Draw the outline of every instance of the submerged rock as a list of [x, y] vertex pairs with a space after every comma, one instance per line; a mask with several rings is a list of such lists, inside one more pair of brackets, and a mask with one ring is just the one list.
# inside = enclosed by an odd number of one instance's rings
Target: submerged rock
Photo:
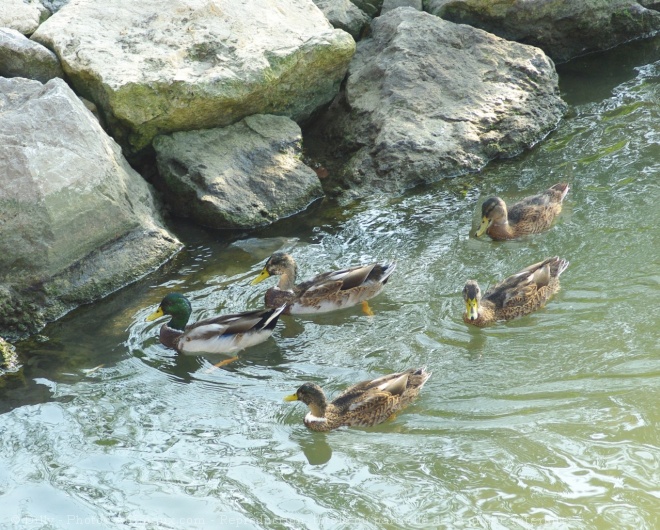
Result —
[[568, 1], [562, 0], [510, 0], [495, 2], [491, 0], [426, 0], [426, 11], [453, 22], [467, 24], [483, 29], [504, 38], [540, 47], [555, 61], [562, 62], [589, 52], [608, 49], [633, 39], [649, 36], [660, 29], [660, 14], [657, 10], [659, 3], [655, 0], [615, 0], [611, 1], [593, 0]]
[[0, 28], [0, 77], [23, 77], [40, 81], [44, 83], [55, 77], [63, 77], [63, 72], [56, 55], [45, 47], [29, 39], [19, 32], [9, 28]]
[[270, 223], [279, 218], [289, 216], [306, 208], [310, 203], [323, 195], [320, 182], [315, 172], [301, 161], [301, 132], [298, 125], [287, 117], [268, 115], [254, 115], [226, 128], [175, 133], [171, 135], [157, 137], [154, 142], [160, 176], [160, 186], [173, 210], [179, 216], [193, 218], [197, 223], [216, 228], [250, 228]]
[[76, 306], [98, 299], [157, 268], [180, 248], [180, 243], [163, 228], [149, 186], [125, 161], [117, 144], [103, 131], [98, 122], [62, 79], [54, 79], [45, 84], [21, 78], [0, 78], [0, 333], [11, 338], [37, 331], [48, 321], [56, 319]]
[[39, 0], [2, 0], [0, 3], [0, 27], [9, 28], [14, 29], [25, 35], [31, 35], [37, 28], [50, 14], [50, 13]]
[[304, 120], [335, 97], [355, 49], [355, 42], [348, 33], [333, 28], [311, 0], [252, 0], [248, 3], [228, 0], [105, 0], [79, 0], [66, 6], [41, 25], [32, 38], [54, 50], [59, 57], [66, 73], [80, 95], [95, 102], [104, 115], [114, 138], [134, 153], [148, 146], [157, 134], [226, 126], [252, 114], [267, 113], [286, 115], [297, 121]]
[[372, 37], [361, 41], [351, 64], [344, 94], [309, 132], [339, 152], [334, 155], [344, 164], [339, 170], [338, 183], [355, 195], [364, 195], [374, 189], [392, 191], [480, 169], [492, 158], [515, 155], [541, 139], [556, 126], [566, 108], [558, 93], [558, 80], [552, 61], [539, 49], [504, 40], [472, 27], [454, 24], [411, 8], [398, 8], [372, 21]]

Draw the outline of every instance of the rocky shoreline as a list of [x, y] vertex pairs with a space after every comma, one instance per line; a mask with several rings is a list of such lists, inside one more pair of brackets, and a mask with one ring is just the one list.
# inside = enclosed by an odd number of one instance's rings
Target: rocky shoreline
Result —
[[[493, 159], [514, 156], [543, 139], [559, 122], [567, 108], [559, 93], [555, 63], [652, 35], [660, 29], [660, 14], [650, 0], [603, 2], [443, 0], [257, 0], [245, 4], [224, 0], [3, 0], [0, 10], [0, 337], [16, 339], [30, 335], [77, 306], [97, 300], [160, 267], [183, 247], [166, 226], [162, 214], [165, 209], [212, 228], [254, 228], [297, 213], [325, 194], [357, 199], [374, 190], [396, 193], [416, 185], [477, 171]], [[305, 139], [315, 143], [314, 161], [329, 169], [327, 176], [305, 164]], [[156, 166], [148, 181], [134, 168]]]

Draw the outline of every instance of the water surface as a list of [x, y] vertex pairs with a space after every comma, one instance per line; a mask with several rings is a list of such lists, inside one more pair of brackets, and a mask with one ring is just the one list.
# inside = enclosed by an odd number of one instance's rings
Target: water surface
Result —
[[[27, 361], [23, 379], [0, 390], [0, 522], [4, 528], [238, 528], [242, 529], [585, 528], [656, 528], [660, 526], [660, 238], [658, 234], [660, 194], [660, 53], [655, 39], [561, 66], [561, 86], [571, 110], [556, 132], [525, 155], [490, 165], [484, 171], [411, 191], [401, 196], [375, 196], [347, 207], [323, 202], [304, 214], [256, 232], [227, 236], [178, 222], [174, 227], [187, 248], [161, 271], [99, 303], [79, 309], [18, 346]], [[370, 304], [376, 316], [368, 317], [357, 308], [310, 318], [284, 318], [270, 341], [240, 354], [240, 360], [220, 369], [213, 367], [223, 356], [183, 357], [161, 347], [156, 337], [160, 322], [143, 321], [169, 289], [188, 293], [196, 318], [260, 307], [267, 283], [249, 286], [271, 252], [282, 249], [295, 254], [302, 277], [333, 268], [382, 259], [397, 259], [398, 267], [383, 293]], [[304, 381], [316, 381], [331, 395], [361, 379], [425, 364], [434, 373], [417, 402], [393, 420], [372, 429], [343, 429], [327, 434], [309, 433], [302, 424], [305, 407], [281, 401]], [[544, 309], [528, 317], [485, 329], [468, 328], [461, 320], [464, 280], [476, 278], [483, 287], [551, 254], [565, 257], [572, 263], [562, 277], [562, 290]], [[572, 185], [561, 218], [549, 232], [519, 241], [499, 243], [472, 238], [479, 203], [494, 193], [510, 201], [565, 180]]]

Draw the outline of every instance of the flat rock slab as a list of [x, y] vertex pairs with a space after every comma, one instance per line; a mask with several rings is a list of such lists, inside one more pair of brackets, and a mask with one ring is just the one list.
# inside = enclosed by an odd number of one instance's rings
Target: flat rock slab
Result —
[[492, 158], [513, 156], [540, 140], [554, 128], [567, 108], [559, 96], [557, 76], [552, 62], [540, 49], [504, 40], [481, 30], [448, 22], [432, 15], [409, 8], [398, 8], [372, 21], [372, 37], [361, 41], [350, 67], [345, 93], [310, 132], [335, 151], [341, 165], [335, 176], [338, 186], [349, 189], [350, 195], [365, 195], [375, 189], [393, 191], [480, 169]]
[[62, 79], [54, 79], [45, 84], [21, 78], [0, 78], [0, 334], [10, 338], [40, 329], [46, 321], [54, 320], [78, 305], [95, 300], [152, 271], [178, 251], [180, 243], [163, 228], [150, 187], [126, 162], [118, 145], [103, 131], [98, 122]]
[[197, 223], [216, 228], [250, 228], [264, 225], [298, 212], [323, 195], [320, 182], [315, 172], [301, 161], [301, 132], [298, 125], [287, 117], [268, 115], [254, 115], [226, 128], [175, 133], [171, 135], [157, 137], [154, 142], [160, 176], [160, 188], [164, 189], [166, 200], [177, 215], [194, 219]]
[[232, 124], [249, 115], [263, 113], [286, 115], [296, 121], [304, 120], [335, 97], [355, 49], [355, 42], [348, 33], [333, 28], [311, 0], [253, 0], [246, 2], [231, 0], [79, 0], [65, 6], [39, 27], [32, 38], [54, 50], [79, 94], [94, 102], [105, 116], [113, 136], [132, 153], [149, 146], [155, 135], [177, 131], [205, 129]]

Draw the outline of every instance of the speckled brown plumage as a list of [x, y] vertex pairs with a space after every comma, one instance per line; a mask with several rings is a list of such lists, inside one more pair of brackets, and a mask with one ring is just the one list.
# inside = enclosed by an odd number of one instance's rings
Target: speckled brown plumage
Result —
[[557, 215], [561, 212], [563, 200], [570, 188], [567, 183], [558, 183], [547, 190], [537, 195], [527, 197], [516, 203], [509, 209], [500, 197], [491, 197], [482, 204], [482, 222], [476, 233], [476, 238], [486, 233], [494, 240], [501, 240], [512, 239], [531, 234], [539, 233], [548, 229]]
[[329, 404], [322, 389], [314, 383], [305, 383], [292, 395], [284, 399], [288, 401], [301, 401], [309, 406], [310, 412], [305, 416], [304, 423], [309, 429], [317, 431], [328, 431], [343, 426], [359, 426], [366, 427], [379, 424], [411, 403], [417, 396], [431, 374], [423, 368], [417, 368], [398, 373], [391, 374], [372, 380], [363, 381], [348, 388]]
[[534, 264], [511, 276], [489, 289], [482, 298], [480, 289], [476, 281], [472, 280], [467, 281], [463, 290], [463, 295], [466, 306], [462, 319], [468, 324], [482, 327], [493, 323], [499, 320], [508, 320], [529, 314], [543, 306], [559, 289], [559, 276], [569, 266], [569, 262], [556, 256]]
[[320, 313], [353, 306], [369, 299], [380, 293], [395, 268], [395, 263], [375, 263], [319, 274], [306, 281], [296, 284], [297, 266], [292, 256], [278, 251], [270, 257], [261, 273], [252, 283], [256, 284], [271, 276], [280, 276], [277, 286], [269, 288], [265, 295], [265, 307], [278, 307], [287, 303], [286, 314]]

